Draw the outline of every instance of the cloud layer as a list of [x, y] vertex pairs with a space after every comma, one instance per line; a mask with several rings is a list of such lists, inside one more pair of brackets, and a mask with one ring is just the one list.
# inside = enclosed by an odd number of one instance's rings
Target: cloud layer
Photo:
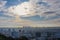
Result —
[[[16, 6], [12, 6], [8, 8], [8, 12], [13, 14], [17, 14], [21, 16], [22, 15], [27, 16], [31, 16], [34, 15], [32, 16], [39, 15], [41, 17], [45, 17], [47, 19], [57, 16], [59, 16], [60, 14], [59, 10], [60, 12], [59, 6], [60, 4], [58, 0], [45, 0], [39, 1], [41, 0], [37, 0], [33, 1], [35, 0], [31, 0], [28, 2], [24, 2], [20, 4], [19, 4]], [[23, 11], [23, 12], [22, 13], [22, 11]], [[25, 15], [25, 14], [26, 14], [27, 15]]]
[[[0, 13], [2, 11], [3, 12], [3, 15], [8, 15], [8, 16], [12, 16], [13, 20], [15, 20], [14, 17], [18, 16], [20, 18], [17, 21], [20, 20], [21, 25], [25, 25], [25, 26], [28, 24], [29, 25], [30, 24], [30, 25], [35, 25], [36, 26], [36, 25], [39, 25], [40, 26], [40, 25], [46, 25], [46, 26], [49, 25], [50, 26], [52, 25], [52, 26], [60, 26], [60, 1], [59, 0], [29, 0], [29, 1], [25, 1], [25, 2], [20, 3], [16, 5], [13, 5], [13, 6], [8, 7], [7, 9], [5, 5], [6, 5], [7, 1], [0, 1]], [[21, 20], [24, 20], [21, 22]], [[8, 18], [6, 19], [7, 20]], [[30, 23], [30, 22], [32, 22]], [[3, 18], [4, 19], [4, 18]], [[11, 20], [11, 19], [10, 20]], [[8, 22], [7, 22], [8, 23]], [[14, 23], [13, 24], [14, 24]], [[25, 24], [26, 23], [26, 24]], [[29, 24], [28, 23], [29, 23]], [[18, 24], [17, 25], [18, 25]]]

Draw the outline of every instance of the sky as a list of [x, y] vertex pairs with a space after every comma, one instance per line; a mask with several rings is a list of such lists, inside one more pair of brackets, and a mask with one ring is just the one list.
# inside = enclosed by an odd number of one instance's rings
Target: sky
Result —
[[60, 0], [0, 0], [0, 27], [18, 27], [25, 26], [38, 27], [59, 27], [60, 25]]

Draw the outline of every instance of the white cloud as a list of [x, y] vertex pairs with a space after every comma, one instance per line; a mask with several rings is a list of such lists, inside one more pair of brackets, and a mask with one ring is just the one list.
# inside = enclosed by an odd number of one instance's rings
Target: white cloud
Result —
[[[36, 0], [31, 0], [31, 3], [34, 5], [35, 9], [33, 9], [37, 11], [37, 13], [36, 14], [41, 16], [42, 17], [48, 18], [47, 17], [49, 18], [52, 17], [57, 16], [56, 14], [60, 14], [60, 1], [58, 0], [41, 0], [43, 1], [38, 0], [34, 1]], [[38, 3], [40, 4], [37, 4]]]
[[16, 6], [13, 6], [9, 7], [7, 11], [8, 11], [8, 13], [20, 16], [30, 16], [34, 15], [35, 10], [33, 9], [33, 5], [32, 4], [28, 2], [23, 2], [25, 3], [22, 3]]
[[[5, 10], [6, 11], [7, 10], [8, 15], [16, 15], [29, 17], [28, 16], [40, 15], [42, 17], [48, 18], [46, 17], [50, 18], [52, 16], [56, 16], [57, 13], [60, 14], [60, 8], [59, 10], [60, 4], [60, 2], [57, 0], [41, 0], [43, 1], [39, 0], [31, 0], [28, 2], [24, 2], [20, 4], [19, 4], [16, 6], [12, 6]], [[41, 2], [43, 3], [40, 4], [36, 4], [40, 2]], [[5, 6], [6, 2], [6, 0], [4, 4]], [[47, 4], [44, 4], [45, 3]], [[41, 6], [41, 4], [42, 4], [42, 5]], [[2, 6], [3, 6], [3, 5], [2, 4]], [[52, 11], [52, 12], [51, 13], [51, 11]], [[50, 12], [50, 13], [49, 14], [49, 12]]]
[[5, 5], [7, 2], [8, 1], [4, 1], [0, 0], [0, 11], [2, 11], [3, 10]]
[[[55, 17], [55, 16], [59, 16], [55, 14], [60, 14], [60, 8], [59, 7], [60, 7], [60, 2], [58, 0], [43, 0], [43, 3], [42, 3], [43, 5], [40, 4], [36, 4], [36, 3], [41, 2], [40, 0], [30, 0], [29, 2], [23, 2], [23, 3], [17, 5], [17, 6], [12, 6], [6, 9], [5, 12], [7, 12], [7, 14], [6, 15], [10, 15], [13, 16], [13, 15], [24, 16], [24, 17], [28, 17], [28, 16], [40, 15], [40, 17], [44, 17], [44, 19], [49, 19], [49, 18]], [[41, 26], [60, 26], [60, 22], [59, 22], [60, 18], [59, 19], [43, 20], [43, 21], [31, 21], [31, 20], [30, 21], [25, 20], [25, 21], [20, 21], [20, 23], [19, 24], [21, 24], [21, 25], [35, 25], [35, 26], [38, 25], [39, 26], [41, 25]], [[43, 4], [43, 3], [47, 3], [47, 4]], [[26, 23], [26, 22], [28, 22]], [[32, 22], [34, 22], [32, 23]], [[31, 22], [31, 23], [30, 23]]]
[[6, 3], [8, 1], [0, 1], [0, 7], [3, 7]]
[[[33, 15], [40, 15], [41, 17], [44, 17], [47, 18], [47, 17], [50, 18], [51, 17], [57, 16], [56, 14], [58, 13], [58, 14], [60, 14], [60, 9], [59, 9], [60, 2], [58, 0], [42, 0], [42, 1], [41, 0], [30, 0], [29, 2], [24, 2], [22, 4], [19, 4], [17, 6], [12, 6], [12, 7], [8, 8], [8, 11], [9, 13], [17, 14], [21, 16], [21, 15], [24, 15], [24, 16], [31, 16], [32, 15], [33, 16]], [[38, 2], [43, 2], [41, 4], [37, 4]], [[48, 13], [47, 12], [51, 12], [50, 14]], [[46, 3], [45, 5], [44, 3]], [[27, 10], [25, 10], [26, 8]], [[53, 14], [52, 12], [54, 12]], [[47, 14], [45, 14], [46, 12]], [[27, 15], [25, 15], [26, 13]], [[22, 12], [22, 11], [24, 11]], [[42, 5], [41, 4], [42, 4]], [[52, 12], [51, 11], [52, 11]]]

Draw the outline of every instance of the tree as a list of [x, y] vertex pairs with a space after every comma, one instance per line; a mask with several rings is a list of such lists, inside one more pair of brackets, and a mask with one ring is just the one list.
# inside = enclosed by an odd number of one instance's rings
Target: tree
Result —
[[28, 40], [28, 38], [24, 36], [22, 36], [18, 39], [21, 40]]

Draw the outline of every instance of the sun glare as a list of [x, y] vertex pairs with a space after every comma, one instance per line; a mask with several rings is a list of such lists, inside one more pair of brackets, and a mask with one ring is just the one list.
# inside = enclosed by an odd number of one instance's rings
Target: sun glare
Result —
[[25, 15], [29, 14], [31, 8], [31, 4], [27, 2], [25, 2], [21, 4], [15, 7], [17, 8], [14, 9], [15, 13], [15, 14], [20, 15]]

